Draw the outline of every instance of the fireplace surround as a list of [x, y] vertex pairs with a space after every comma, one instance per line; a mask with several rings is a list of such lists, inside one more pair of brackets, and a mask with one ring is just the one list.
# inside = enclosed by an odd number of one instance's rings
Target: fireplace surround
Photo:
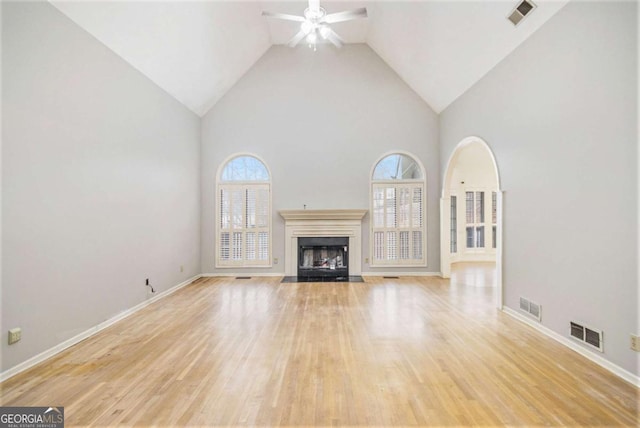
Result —
[[362, 219], [368, 211], [361, 209], [342, 209], [338, 210], [281, 210], [280, 215], [285, 219], [285, 276], [297, 276], [299, 263], [299, 238], [348, 238], [348, 250], [344, 258], [350, 276], [361, 275], [362, 271]]

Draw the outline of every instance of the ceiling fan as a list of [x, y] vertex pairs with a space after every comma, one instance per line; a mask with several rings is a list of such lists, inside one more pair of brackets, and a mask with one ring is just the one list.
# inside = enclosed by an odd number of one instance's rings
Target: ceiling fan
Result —
[[344, 40], [334, 31], [329, 26], [329, 24], [367, 17], [367, 12], [366, 8], [360, 8], [352, 10], [328, 14], [324, 8], [320, 7], [319, 0], [309, 0], [309, 7], [304, 10], [303, 16], [263, 11], [261, 15], [269, 17], [291, 21], [300, 22], [300, 30], [287, 42], [287, 46], [294, 47], [301, 41], [305, 39], [308, 45], [315, 50], [317, 42], [321, 39], [327, 40], [339, 48], [344, 44]]

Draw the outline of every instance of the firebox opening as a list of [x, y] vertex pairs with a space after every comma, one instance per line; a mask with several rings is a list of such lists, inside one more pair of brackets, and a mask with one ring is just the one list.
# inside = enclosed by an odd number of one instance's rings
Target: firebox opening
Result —
[[348, 265], [348, 253], [349, 237], [300, 237], [298, 240], [298, 277], [309, 278], [348, 278], [349, 274]]

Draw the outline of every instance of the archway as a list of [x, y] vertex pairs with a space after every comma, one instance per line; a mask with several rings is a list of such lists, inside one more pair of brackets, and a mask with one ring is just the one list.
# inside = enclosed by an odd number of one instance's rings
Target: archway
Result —
[[451, 274], [451, 264], [459, 262], [496, 262], [497, 306], [502, 308], [502, 195], [498, 170], [494, 155], [486, 142], [478, 137], [468, 137], [461, 141], [451, 153], [445, 172], [441, 200], [441, 270], [443, 277], [449, 278]]

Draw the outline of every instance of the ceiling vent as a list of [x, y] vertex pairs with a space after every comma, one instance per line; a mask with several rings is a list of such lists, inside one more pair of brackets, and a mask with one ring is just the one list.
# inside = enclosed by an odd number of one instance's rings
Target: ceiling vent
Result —
[[536, 5], [530, 1], [524, 0], [519, 3], [509, 15], [508, 20], [512, 22], [516, 26], [529, 14], [536, 8]]
[[574, 322], [570, 322], [571, 334], [572, 337], [590, 346], [595, 348], [601, 352], [604, 352], [603, 345], [603, 332], [599, 330], [592, 329], [583, 325]]

